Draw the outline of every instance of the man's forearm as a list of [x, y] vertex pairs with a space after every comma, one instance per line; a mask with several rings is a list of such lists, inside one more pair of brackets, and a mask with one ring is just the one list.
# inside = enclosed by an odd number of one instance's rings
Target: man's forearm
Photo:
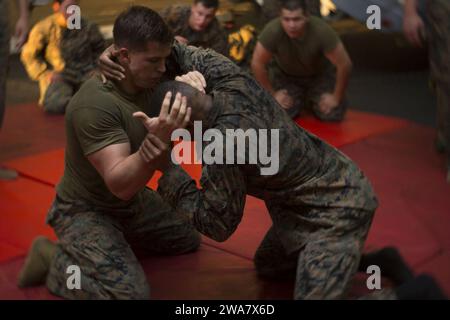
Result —
[[350, 76], [352, 67], [351, 68], [351, 64], [344, 64], [337, 67], [336, 82], [335, 86], [334, 95], [339, 102], [340, 103], [344, 99], [345, 95], [347, 89]]
[[27, 0], [17, 0], [19, 11], [20, 19], [28, 19], [29, 17], [30, 12], [29, 5], [29, 1]]
[[406, 15], [413, 14], [417, 14], [417, 0], [405, 0], [404, 6], [405, 12]]
[[139, 151], [129, 156], [112, 168], [107, 183], [114, 195], [123, 200], [129, 200], [137, 193], [144, 188], [155, 172], [155, 168], [150, 164], [144, 161]]
[[256, 63], [252, 64], [252, 69], [255, 79], [259, 82], [262, 87], [272, 94], [274, 93], [274, 90], [272, 85], [270, 82], [267, 70], [266, 71], [265, 65], [264, 65]]

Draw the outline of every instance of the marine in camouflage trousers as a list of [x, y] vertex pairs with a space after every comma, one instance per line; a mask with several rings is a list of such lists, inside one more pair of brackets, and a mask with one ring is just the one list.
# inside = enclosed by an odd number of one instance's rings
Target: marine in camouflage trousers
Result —
[[75, 82], [69, 81], [60, 76], [59, 79], [52, 81], [49, 79], [41, 79], [39, 82], [40, 87], [43, 97], [42, 106], [44, 111], [51, 114], [64, 114], [67, 107], [70, 101], [73, 96], [78, 90], [83, 83], [85, 81], [92, 75], [89, 73], [84, 76], [83, 80]]
[[[136, 255], [178, 255], [196, 250], [200, 243], [200, 236], [192, 227], [176, 216], [174, 210], [164, 202], [157, 193], [149, 189], [145, 189], [138, 197], [135, 204], [127, 208], [111, 210], [100, 208], [95, 208], [81, 202], [66, 202], [57, 196], [48, 214], [47, 221], [54, 230], [58, 238], [57, 248], [50, 267], [46, 282], [48, 289], [53, 293], [64, 298], [75, 299], [148, 299], [150, 295], [150, 289], [144, 272], [138, 260]], [[70, 275], [66, 273], [67, 268], [72, 265], [78, 266], [81, 271], [81, 290], [70, 290], [67, 286], [67, 280]]]
[[[256, 270], [261, 277], [276, 280], [295, 280], [294, 299], [300, 300], [307, 299], [347, 299], [352, 280], [359, 269], [364, 245], [372, 220], [373, 214], [368, 214], [352, 209], [335, 209], [333, 214], [339, 215], [345, 211], [354, 211], [353, 216], [366, 216], [367, 218], [362, 224], [353, 224], [354, 232], [341, 230], [321, 230], [307, 235], [308, 240], [303, 248], [292, 253], [288, 253], [282, 244], [275, 228], [271, 228], [265, 236], [256, 253], [254, 259]], [[392, 300], [397, 298], [393, 289], [384, 289], [359, 299], [382, 300]]]
[[431, 74], [434, 85], [437, 98], [437, 115], [438, 137], [438, 142], [446, 148], [448, 169], [450, 169], [450, 22], [449, 18], [450, 14], [450, 2], [446, 0], [436, 0], [434, 1], [427, 1], [427, 11], [428, 25], [427, 23], [429, 46], [429, 54]]
[[294, 77], [286, 74], [273, 62], [268, 65], [269, 78], [275, 90], [287, 89], [288, 93], [293, 99], [294, 103], [292, 107], [286, 110], [292, 119], [306, 111], [310, 111], [319, 119], [323, 121], [342, 121], [348, 108], [348, 102], [346, 98], [334, 109], [328, 114], [324, 114], [319, 107], [319, 103], [322, 95], [326, 93], [333, 93], [336, 80], [336, 71], [335, 67], [328, 63], [324, 71], [319, 75], [312, 77]]
[[3, 12], [0, 16], [0, 128], [1, 128], [5, 111], [6, 103], [6, 84], [8, 64], [9, 48], [9, 17], [8, 1], [2, 0], [0, 3], [0, 12]]
[[[228, 129], [279, 129], [279, 139], [275, 142], [279, 156], [279, 166], [277, 172], [271, 175], [260, 175], [262, 165], [229, 163], [223, 162], [203, 165], [199, 188], [194, 180], [178, 165], [166, 170], [158, 182], [158, 191], [169, 204], [187, 215], [199, 232], [217, 241], [225, 241], [234, 233], [242, 220], [247, 194], [264, 201], [269, 212], [273, 225], [259, 247], [255, 256], [256, 271], [262, 276], [277, 278], [284, 277], [296, 278], [295, 299], [336, 299], [345, 297], [349, 286], [360, 265], [364, 245], [378, 202], [374, 191], [369, 181], [355, 163], [339, 151], [295, 124], [280, 108], [271, 95], [246, 73], [237, 68], [235, 64], [211, 51], [196, 49], [175, 44], [173, 55], [182, 72], [195, 69], [205, 75], [213, 100], [213, 106], [203, 123], [205, 129], [214, 128], [226, 136]], [[391, 290], [382, 290], [375, 298], [396, 298]], [[250, 159], [251, 148], [247, 144], [242, 153], [245, 159]], [[227, 153], [227, 147], [223, 146], [222, 156]]]

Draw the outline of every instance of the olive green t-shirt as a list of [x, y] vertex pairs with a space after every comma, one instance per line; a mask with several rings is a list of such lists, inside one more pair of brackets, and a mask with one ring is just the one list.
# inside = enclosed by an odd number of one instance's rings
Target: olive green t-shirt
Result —
[[63, 199], [69, 201], [79, 200], [96, 206], [108, 208], [122, 208], [128, 206], [133, 200], [126, 202], [119, 199], [110, 192], [101, 176], [86, 157], [112, 144], [130, 143], [131, 153], [137, 152], [147, 132], [139, 119], [133, 118], [132, 114], [137, 111], [143, 111], [149, 115], [154, 116], [150, 110], [150, 94], [147, 90], [134, 96], [128, 95], [122, 91], [112, 82], [104, 84], [99, 77], [91, 77], [73, 97], [67, 108], [65, 117], [66, 127], [66, 136], [65, 169], [62, 179], [57, 187], [57, 193]]
[[259, 36], [259, 41], [266, 49], [272, 53], [275, 63], [282, 71], [288, 75], [296, 77], [305, 77], [314, 76], [321, 73], [324, 69], [326, 65], [326, 58], [324, 54], [335, 49], [340, 42], [339, 36], [328, 24], [318, 17], [311, 16], [306, 28], [305, 32], [301, 38], [291, 40], [282, 27], [280, 18], [277, 18], [268, 23]]

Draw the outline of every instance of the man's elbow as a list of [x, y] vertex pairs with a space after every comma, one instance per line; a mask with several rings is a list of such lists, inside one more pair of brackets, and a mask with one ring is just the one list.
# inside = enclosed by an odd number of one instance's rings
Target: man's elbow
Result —
[[121, 200], [126, 202], [130, 200], [134, 197], [134, 194], [123, 192], [117, 192], [112, 194], [116, 195], [115, 196]]
[[109, 182], [106, 183], [109, 190], [114, 196], [123, 201], [128, 201], [132, 199], [136, 193], [129, 190], [127, 190], [121, 186], [116, 185], [113, 183], [108, 183]]
[[353, 69], [353, 63], [351, 59], [349, 58], [346, 64], [346, 66], [348, 73], [351, 73]]
[[261, 64], [257, 59], [253, 58], [251, 62], [251, 69], [254, 75], [258, 74], [260, 69]]
[[115, 190], [111, 188], [109, 188], [110, 192], [116, 197], [121, 200], [126, 202], [127, 201], [131, 200], [133, 198], [134, 194], [132, 194], [129, 192], [128, 192], [121, 190]]
[[346, 71], [346, 73], [350, 74], [352, 72], [353, 68], [353, 63], [350, 57], [347, 57], [342, 63], [342, 69]]

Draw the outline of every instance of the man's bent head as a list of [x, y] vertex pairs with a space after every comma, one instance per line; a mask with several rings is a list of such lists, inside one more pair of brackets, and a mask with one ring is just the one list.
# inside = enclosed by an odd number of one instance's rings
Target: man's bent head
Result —
[[127, 76], [136, 88], [152, 88], [157, 85], [166, 70], [165, 64], [166, 58], [170, 55], [173, 36], [163, 19], [152, 9], [142, 6], [133, 6], [120, 14], [115, 21], [113, 33], [114, 37], [114, 44], [118, 53], [118, 61], [126, 70]]
[[185, 83], [178, 81], [168, 81], [164, 82], [157, 86], [152, 94], [150, 105], [152, 110], [160, 110], [165, 97], [168, 91], [172, 93], [172, 98], [170, 103], [170, 107], [171, 106], [177, 93], [181, 93], [187, 100], [187, 106], [192, 109], [191, 122], [198, 120], [204, 120], [208, 114], [210, 110], [212, 103], [212, 97], [201, 92], [195, 88]]

